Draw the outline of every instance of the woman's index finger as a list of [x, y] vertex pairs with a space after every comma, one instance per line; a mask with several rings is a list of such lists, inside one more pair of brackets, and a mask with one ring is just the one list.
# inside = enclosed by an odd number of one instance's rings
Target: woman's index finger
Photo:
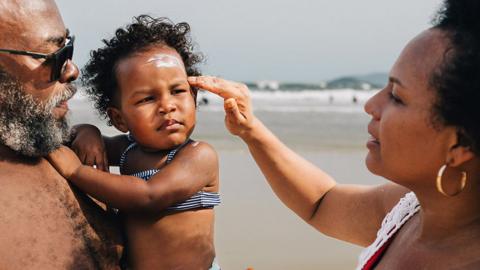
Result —
[[218, 95], [225, 99], [235, 97], [237, 91], [234, 86], [233, 82], [230, 82], [220, 78], [209, 76], [199, 76], [197, 77], [189, 77], [188, 80], [190, 85], [201, 88], [208, 91]]

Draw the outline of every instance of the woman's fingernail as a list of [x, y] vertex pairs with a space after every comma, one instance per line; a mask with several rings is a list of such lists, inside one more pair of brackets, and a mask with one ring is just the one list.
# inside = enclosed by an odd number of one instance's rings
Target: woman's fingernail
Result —
[[228, 99], [225, 101], [225, 105], [227, 109], [233, 109], [234, 107], [234, 100], [232, 99]]
[[190, 82], [196, 82], [196, 79], [198, 78], [194, 77], [189, 77], [186, 79]]

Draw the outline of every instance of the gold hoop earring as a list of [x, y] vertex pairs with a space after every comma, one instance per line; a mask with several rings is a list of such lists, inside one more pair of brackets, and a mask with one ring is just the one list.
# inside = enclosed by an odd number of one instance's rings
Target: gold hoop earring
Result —
[[436, 180], [436, 185], [437, 191], [438, 191], [445, 196], [449, 197], [453, 197], [457, 195], [462, 192], [466, 185], [467, 177], [467, 173], [464, 171], [460, 172], [462, 173], [461, 181], [460, 179], [461, 185], [460, 190], [452, 194], [447, 194], [443, 189], [442, 184], [442, 180], [443, 174], [447, 166], [446, 164], [439, 169]]

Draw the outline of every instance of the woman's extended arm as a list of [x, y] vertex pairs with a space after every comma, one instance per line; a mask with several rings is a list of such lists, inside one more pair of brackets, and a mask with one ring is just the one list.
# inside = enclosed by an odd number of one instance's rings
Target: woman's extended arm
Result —
[[362, 245], [367, 245], [373, 241], [382, 220], [386, 213], [407, 190], [392, 184], [375, 187], [344, 185], [336, 185], [335, 181], [327, 174], [288, 148], [253, 115], [248, 89], [245, 85], [212, 77], [203, 76], [188, 78], [192, 86], [199, 87], [219, 95], [225, 99], [225, 107], [226, 115], [225, 122], [227, 127], [232, 134], [240, 136], [247, 145], [252, 155], [268, 181], [273, 190], [282, 201], [300, 217], [320, 231], [330, 236], [350, 242]]
[[88, 194], [110, 206], [126, 212], [136, 213], [141, 212], [154, 215], [159, 214], [166, 208], [174, 204], [185, 200], [212, 183], [218, 183], [218, 162], [216, 152], [208, 145], [204, 143], [199, 143], [195, 145], [191, 144], [184, 147], [170, 164], [154, 175], [148, 182], [139, 178], [131, 176], [111, 174], [81, 164], [76, 155], [68, 147], [62, 147], [48, 155], [48, 159], [57, 170], [66, 178]]

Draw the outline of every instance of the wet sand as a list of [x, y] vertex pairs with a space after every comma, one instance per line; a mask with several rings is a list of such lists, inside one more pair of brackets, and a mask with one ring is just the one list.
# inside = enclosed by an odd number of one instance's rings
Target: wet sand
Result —
[[[276, 198], [251, 158], [246, 153], [221, 151], [220, 154], [223, 204], [217, 209], [216, 234], [217, 251], [219, 260], [226, 269], [245, 269], [249, 266], [259, 269], [352, 269], [356, 266], [358, 254], [362, 248], [323, 236], [296, 216]], [[321, 153], [305, 152], [300, 153], [305, 157], [328, 172], [340, 182], [347, 183], [378, 183], [383, 180], [369, 175], [363, 164], [364, 151], [340, 152], [325, 151]]]

